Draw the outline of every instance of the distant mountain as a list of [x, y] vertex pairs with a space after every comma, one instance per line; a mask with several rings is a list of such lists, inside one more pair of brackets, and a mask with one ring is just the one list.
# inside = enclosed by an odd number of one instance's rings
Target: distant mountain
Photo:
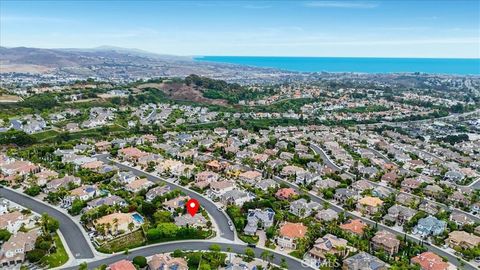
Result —
[[231, 81], [240, 81], [244, 79], [253, 80], [262, 80], [291, 73], [270, 69], [200, 61], [195, 61], [190, 57], [186, 57], [157, 54], [137, 49], [132, 49], [108, 46], [102, 46], [97, 48], [83, 49], [72, 48], [64, 49], [49, 49], [18, 47], [12, 48], [0, 47], [0, 73], [12, 72], [21, 73], [48, 73], [60, 75], [74, 75], [84, 77], [93, 76], [106, 79], [129, 79], [168, 76], [172, 77], [177, 76], [182, 77], [194, 74], [209, 76], [213, 78], [224, 79]]

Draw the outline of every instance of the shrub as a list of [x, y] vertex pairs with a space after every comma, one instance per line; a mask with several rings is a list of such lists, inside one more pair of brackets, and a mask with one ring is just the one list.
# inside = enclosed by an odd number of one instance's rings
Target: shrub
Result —
[[147, 264], [147, 259], [145, 257], [141, 256], [137, 256], [133, 258], [133, 263], [139, 267], [142, 268], [146, 266]]

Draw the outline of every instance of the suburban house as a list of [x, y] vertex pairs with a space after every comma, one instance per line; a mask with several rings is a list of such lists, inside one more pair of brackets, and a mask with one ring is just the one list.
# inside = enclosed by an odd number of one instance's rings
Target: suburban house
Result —
[[137, 178], [137, 176], [130, 171], [119, 171], [117, 174], [119, 182], [124, 184], [128, 184], [136, 180]]
[[180, 196], [164, 202], [162, 204], [165, 208], [167, 210], [172, 213], [175, 213], [178, 208], [182, 208], [184, 207], [186, 203], [190, 198], [189, 196]]
[[449, 232], [449, 236], [446, 241], [451, 248], [459, 247], [465, 249], [473, 248], [478, 246], [479, 244], [480, 246], [480, 237], [473, 234], [462, 231], [454, 231], [450, 233]]
[[289, 212], [299, 217], [303, 218], [309, 216], [312, 212], [317, 210], [320, 206], [318, 203], [314, 202], [307, 202], [307, 200], [303, 198], [300, 199], [292, 202], [290, 204]]
[[163, 185], [165, 186], [158, 186], [151, 189], [146, 193], [146, 201], [150, 201], [149, 202], [153, 201], [156, 197], [165, 195], [167, 193], [171, 191], [171, 187], [167, 185]]
[[445, 270], [449, 269], [450, 265], [448, 262], [443, 261], [443, 258], [432, 252], [428, 251], [429, 252], [424, 252], [412, 258], [411, 261], [412, 264], [419, 264], [422, 270]]
[[116, 195], [110, 195], [112, 196], [103, 197], [92, 200], [88, 202], [87, 203], [86, 209], [89, 210], [100, 206], [103, 205], [113, 206], [118, 205], [122, 207], [123, 207], [128, 205], [124, 199]]
[[268, 208], [263, 210], [261, 209], [250, 209], [248, 210], [247, 219], [247, 224], [245, 228], [244, 229], [244, 233], [248, 235], [255, 235], [256, 231], [258, 230], [258, 226], [260, 225], [265, 229], [271, 227], [273, 224], [275, 212], [272, 209]]
[[5, 213], [1, 215], [0, 216], [0, 228], [8, 230], [9, 232], [13, 234], [17, 232], [22, 226], [27, 224], [30, 222], [30, 218], [19, 211], [13, 211], [15, 212]]
[[428, 215], [430, 216], [420, 219], [415, 227], [414, 226], [413, 232], [414, 234], [418, 234], [422, 237], [427, 237], [431, 235], [435, 236], [441, 234], [446, 229], [446, 225], [447, 225], [445, 221], [439, 220], [435, 217], [431, 215]]
[[189, 213], [184, 215], [180, 215], [175, 217], [174, 220], [175, 225], [182, 227], [186, 226], [199, 228], [203, 228], [207, 227], [207, 219], [201, 214], [197, 214], [193, 216], [192, 217]]
[[296, 223], [284, 222], [280, 227], [278, 235], [276, 238], [277, 244], [282, 247], [290, 249], [295, 249], [296, 247], [296, 243], [297, 239], [299, 239], [304, 238], [308, 228], [301, 223]]
[[265, 179], [256, 183], [255, 187], [260, 189], [264, 191], [266, 191], [270, 188], [274, 188], [278, 187], [278, 183], [271, 179]]
[[145, 189], [146, 190], [155, 184], [153, 182], [148, 180], [145, 178], [140, 178], [130, 183], [125, 186], [125, 190], [135, 193]]
[[450, 216], [450, 220], [454, 222], [459, 226], [469, 225], [473, 225], [475, 222], [474, 220], [467, 215], [461, 212], [457, 211], [453, 211]]
[[392, 185], [396, 185], [399, 179], [398, 175], [394, 172], [387, 172], [389, 173], [385, 173], [381, 178], [381, 181], [388, 183], [390, 183]]
[[256, 171], [247, 171], [240, 174], [239, 177], [240, 180], [247, 184], [254, 185], [261, 180], [262, 176], [262, 175], [260, 172]]
[[417, 212], [417, 211], [402, 205], [393, 205], [393, 206], [389, 208], [387, 213], [384, 217], [385, 220], [393, 223], [401, 225], [410, 220]]
[[357, 235], [363, 235], [364, 229], [368, 226], [359, 219], [352, 219], [354, 220], [350, 220], [345, 223], [340, 225], [340, 227], [341, 229]]
[[346, 254], [348, 241], [342, 238], [338, 238], [337, 236], [330, 234], [326, 234], [326, 235], [316, 240], [313, 248], [309, 250], [307, 254], [305, 254], [304, 259], [308, 262], [314, 262], [318, 268], [326, 258], [326, 254], [329, 254], [343, 256]]
[[293, 196], [297, 195], [297, 194], [293, 188], [281, 188], [275, 193], [275, 197], [278, 199], [283, 200], [287, 200], [291, 198]]
[[136, 268], [133, 263], [125, 259], [118, 261], [109, 265], [107, 269], [110, 270], [136, 270]]
[[340, 188], [335, 190], [334, 199], [335, 200], [340, 203], [345, 203], [348, 199], [352, 198], [355, 200], [357, 199], [358, 193], [357, 191], [350, 189], [344, 188]]
[[398, 253], [400, 242], [396, 237], [395, 235], [387, 231], [383, 230], [384, 231], [378, 231], [375, 235], [371, 240], [371, 245], [374, 250], [383, 250], [389, 254], [391, 256], [394, 254]]
[[55, 179], [47, 183], [46, 188], [49, 191], [55, 191], [59, 189], [60, 188], [64, 188], [68, 189], [69, 185], [73, 185], [76, 186], [80, 185], [81, 181], [82, 180], [78, 177], [72, 176], [67, 176], [69, 175], [62, 177], [64, 178]]
[[195, 186], [202, 189], [208, 186], [211, 182], [216, 181], [218, 180], [220, 176], [217, 173], [209, 171], [202, 171], [195, 176]]
[[386, 263], [374, 256], [362, 251], [362, 252], [359, 253], [344, 260], [343, 263], [342, 270], [387, 270], [388, 268]]
[[71, 190], [69, 195], [64, 197], [63, 202], [64, 205], [70, 206], [73, 202], [75, 199], [79, 199], [85, 201], [89, 200], [93, 198], [97, 195], [98, 191], [98, 189], [96, 185], [83, 185], [79, 187], [72, 190]]
[[145, 152], [134, 147], [128, 147], [126, 148], [120, 149], [118, 152], [119, 157], [123, 160], [126, 161], [133, 162], [135, 163], [139, 161], [139, 159], [145, 156], [149, 155], [149, 153]]
[[137, 213], [113, 213], [108, 215], [104, 216], [93, 221], [93, 224], [97, 230], [101, 227], [104, 227], [105, 231], [110, 234], [115, 235], [119, 233], [126, 232], [130, 231], [130, 227], [133, 231], [140, 226], [143, 222], [143, 218]]
[[225, 180], [227, 181], [219, 181], [211, 182], [210, 185], [208, 192], [207, 190], [207, 195], [208, 195], [213, 198], [219, 198], [224, 194], [227, 192], [235, 189], [235, 182]]
[[338, 213], [333, 210], [329, 208], [328, 209], [320, 210], [315, 216], [316, 219], [320, 221], [324, 221], [329, 222], [338, 219]]
[[10, 237], [8, 241], [2, 244], [0, 251], [0, 266], [8, 268], [13, 265], [20, 264], [24, 262], [26, 253], [34, 249], [36, 240], [41, 233], [41, 230], [31, 230], [27, 232], [18, 232]]
[[148, 269], [151, 270], [188, 270], [188, 265], [186, 260], [182, 258], [177, 258], [173, 257], [168, 254], [154, 254], [148, 262]]
[[253, 200], [255, 198], [254, 194], [252, 194], [248, 192], [242, 190], [234, 189], [229, 191], [228, 191], [221, 195], [220, 200], [223, 204], [228, 205], [232, 204], [234, 205], [241, 206], [246, 202]]
[[360, 199], [357, 203], [357, 210], [362, 213], [367, 213], [365, 214], [371, 215], [375, 214], [380, 209], [383, 204], [382, 200], [376, 197], [373, 197], [367, 196], [365, 197]]

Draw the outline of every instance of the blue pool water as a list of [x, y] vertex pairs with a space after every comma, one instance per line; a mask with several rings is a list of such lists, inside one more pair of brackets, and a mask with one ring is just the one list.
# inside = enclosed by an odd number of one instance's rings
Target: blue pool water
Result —
[[143, 223], [144, 221], [143, 217], [138, 214], [139, 213], [134, 213], [133, 215], [132, 213], [132, 218], [138, 223]]
[[227, 56], [202, 56], [193, 58], [198, 61], [205, 61], [245, 65], [252, 66], [274, 68], [285, 70], [303, 72], [347, 72], [370, 73], [391, 73], [416, 72], [441, 74], [480, 75], [480, 59], [458, 59], [436, 58], [375, 58], [353, 57], [271, 57]]

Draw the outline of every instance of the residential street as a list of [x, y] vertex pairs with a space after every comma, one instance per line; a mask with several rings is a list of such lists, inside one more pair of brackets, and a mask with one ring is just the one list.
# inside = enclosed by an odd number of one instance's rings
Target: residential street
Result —
[[85, 239], [84, 235], [79, 227], [70, 217], [45, 203], [41, 203], [33, 199], [28, 196], [2, 187], [0, 190], [0, 195], [7, 199], [30, 209], [35, 212], [40, 213], [38, 214], [46, 213], [58, 220], [60, 224], [60, 230], [66, 241], [66, 243], [76, 259], [83, 259], [94, 258], [95, 256], [88, 242], [90, 240]]
[[[216, 244], [222, 246], [222, 251], [226, 251], [228, 247], [231, 248], [233, 253], [244, 254], [245, 250], [248, 247], [244, 244], [239, 244], [220, 242], [205, 240], [185, 240], [187, 241], [182, 241], [163, 243], [139, 248], [130, 251], [128, 255], [121, 253], [108, 258], [93, 261], [88, 263], [88, 268], [93, 269], [103, 264], [107, 265], [120, 260], [125, 259], [131, 260], [136, 256], [145, 256], [143, 257], [151, 256], [158, 253], [165, 253], [172, 252], [177, 249], [184, 251], [193, 250], [202, 250], [207, 251], [212, 244]], [[279, 265], [283, 257], [288, 265], [288, 269], [314, 269], [305, 265], [299, 260], [295, 258], [277, 253], [272, 250], [267, 250], [274, 255], [272, 263]], [[265, 249], [257, 247], [258, 248], [252, 248], [255, 252], [255, 256], [261, 259], [261, 254]], [[75, 270], [79, 268], [75, 265], [74, 267], [65, 268], [71, 270]]]
[[230, 219], [224, 211], [220, 211], [214, 203], [201, 195], [189, 189], [176, 184], [170, 182], [160, 177], [147, 173], [143, 171], [123, 164], [112, 160], [108, 159], [108, 155], [97, 155], [96, 157], [100, 160], [106, 163], [112, 162], [118, 167], [123, 170], [127, 170], [132, 171], [135, 175], [140, 176], [146, 176], [148, 180], [155, 182], [161, 182], [166, 184], [173, 189], [179, 189], [192, 198], [197, 199], [202, 207], [212, 216], [220, 231], [220, 237], [233, 241], [235, 240], [235, 232], [231, 230], [228, 222]]

